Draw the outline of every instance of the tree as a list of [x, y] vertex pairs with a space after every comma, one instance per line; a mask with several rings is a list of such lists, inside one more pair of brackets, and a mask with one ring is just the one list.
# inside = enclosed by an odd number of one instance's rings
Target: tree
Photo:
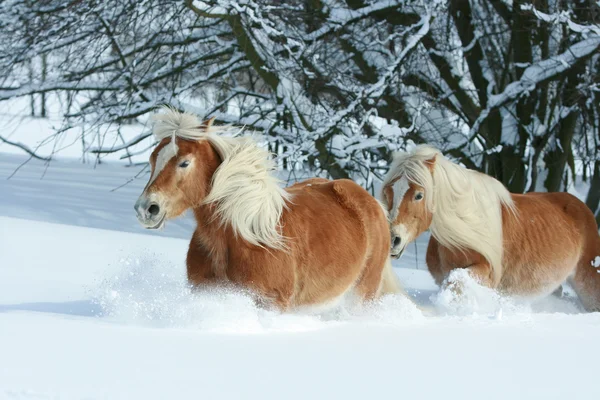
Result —
[[[578, 172], [592, 182], [587, 204], [597, 210], [600, 185], [598, 103], [600, 29], [598, 4], [590, 0], [571, 2], [540, 0], [533, 1], [462, 0], [429, 2], [422, 0], [244, 0], [168, 1], [164, 0], [52, 1], [11, 0], [0, 5], [6, 21], [17, 20], [18, 24], [3, 25], [0, 34], [19, 40], [2, 40], [0, 57], [3, 79], [0, 100], [50, 92], [70, 92], [75, 100], [65, 112], [65, 128], [80, 127], [89, 135], [98, 124], [116, 124], [142, 117], [164, 103], [216, 118], [219, 123], [237, 123], [261, 132], [287, 168], [308, 167], [336, 178], [353, 176], [369, 188], [384, 172], [392, 151], [412, 142], [430, 142], [466, 165], [497, 177], [512, 191], [565, 190]], [[44, 57], [48, 66], [45, 79], [23, 75], [24, 67], [34, 57]], [[98, 153], [123, 151], [149, 137], [148, 131], [123, 143], [99, 146], [89, 150]]]

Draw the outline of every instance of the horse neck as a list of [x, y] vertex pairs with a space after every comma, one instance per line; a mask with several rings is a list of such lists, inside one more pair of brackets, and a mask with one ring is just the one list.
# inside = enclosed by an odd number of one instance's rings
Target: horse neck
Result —
[[[214, 250], [228, 242], [229, 237], [228, 228], [223, 224], [221, 219], [216, 210], [216, 204], [205, 204], [203, 203], [192, 209], [197, 223], [196, 236], [203, 242], [202, 244], [207, 248]], [[207, 149], [208, 153], [203, 155], [204, 160], [207, 164], [205, 169], [207, 174], [201, 179], [204, 179], [203, 185], [205, 189], [204, 197], [206, 197], [212, 188], [212, 182], [215, 172], [222, 162], [221, 158], [211, 144], [207, 142], [209, 146]]]
[[228, 242], [231, 235], [231, 229], [223, 223], [216, 210], [216, 206], [213, 204], [203, 204], [193, 209], [194, 216], [196, 220], [197, 224], [196, 230], [207, 243], [204, 244], [210, 244], [207, 242], [222, 242], [220, 243]]

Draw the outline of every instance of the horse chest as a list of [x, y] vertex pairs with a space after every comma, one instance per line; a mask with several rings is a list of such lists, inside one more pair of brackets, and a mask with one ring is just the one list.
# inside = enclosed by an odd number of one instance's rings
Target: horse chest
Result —
[[199, 284], [214, 280], [221, 281], [227, 280], [227, 272], [228, 257], [227, 248], [216, 243], [211, 243], [205, 240], [199, 235], [195, 235], [190, 244], [187, 260], [188, 277], [193, 284]]

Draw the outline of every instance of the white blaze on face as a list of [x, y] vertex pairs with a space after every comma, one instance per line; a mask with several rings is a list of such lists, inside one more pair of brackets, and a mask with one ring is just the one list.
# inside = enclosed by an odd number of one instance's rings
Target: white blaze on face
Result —
[[172, 138], [171, 142], [164, 146], [159, 152], [157, 156], [154, 170], [150, 180], [147, 186], [150, 186], [156, 179], [164, 168], [172, 158], [176, 156], [178, 151], [178, 146]]
[[393, 202], [391, 211], [390, 216], [390, 221], [394, 221], [398, 216], [399, 208], [403, 200], [406, 193], [409, 189], [409, 184], [408, 180], [405, 175], [401, 177], [401, 178], [394, 182], [392, 187], [393, 191]]

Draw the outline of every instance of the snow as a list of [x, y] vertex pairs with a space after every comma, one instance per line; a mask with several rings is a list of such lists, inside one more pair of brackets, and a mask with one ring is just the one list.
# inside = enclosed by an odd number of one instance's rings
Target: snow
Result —
[[405, 255], [395, 269], [413, 299], [423, 306], [434, 307], [441, 316], [426, 316], [404, 299], [392, 296], [363, 309], [326, 315], [282, 314], [256, 308], [246, 294], [229, 290], [206, 290], [193, 295], [186, 286], [184, 260], [192, 225], [189, 217], [168, 223], [162, 232], [143, 231], [136, 223], [132, 205], [148, 177], [144, 175], [115, 191], [110, 190], [128, 181], [137, 171], [118, 164], [102, 164], [94, 168], [74, 162], [56, 161], [47, 166], [37, 160], [21, 168], [10, 180], [6, 179], [25, 157], [0, 153], [0, 399], [158, 399], [171, 398], [246, 399], [369, 398], [387, 397], [476, 399], [483, 395], [491, 399], [572, 398], [595, 399], [600, 395], [595, 369], [600, 352], [593, 339], [600, 334], [600, 314], [583, 314], [572, 299], [547, 298], [533, 303], [502, 298], [474, 285], [464, 277], [456, 277], [470, 297], [465, 303], [447, 290], [439, 293], [424, 265], [426, 237], [417, 242], [419, 269], [415, 269], [415, 254]]

